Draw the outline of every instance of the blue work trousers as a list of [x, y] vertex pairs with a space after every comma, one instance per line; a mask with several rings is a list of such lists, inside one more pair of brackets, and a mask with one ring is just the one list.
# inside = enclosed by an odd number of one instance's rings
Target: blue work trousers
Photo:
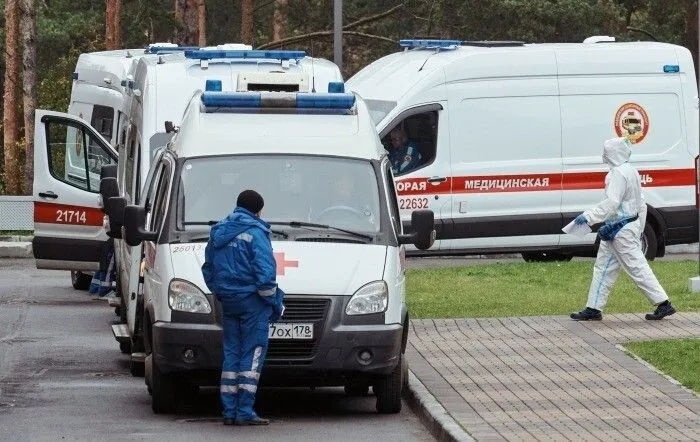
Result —
[[271, 307], [258, 294], [254, 293], [244, 298], [237, 298], [221, 296], [223, 336], [223, 364], [220, 391], [224, 418], [231, 418], [237, 421], [254, 420], [257, 416], [253, 409], [258, 382], [268, 346], [268, 334], [271, 311]]

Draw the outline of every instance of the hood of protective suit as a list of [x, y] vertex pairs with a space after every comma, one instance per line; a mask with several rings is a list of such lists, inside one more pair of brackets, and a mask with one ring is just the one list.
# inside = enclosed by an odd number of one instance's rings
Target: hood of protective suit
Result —
[[612, 167], [618, 166], [628, 161], [631, 155], [631, 144], [629, 140], [623, 137], [606, 140], [604, 143], [603, 162]]
[[237, 207], [229, 216], [212, 227], [210, 235], [210, 243], [213, 248], [217, 249], [225, 246], [237, 236], [252, 227], [257, 227], [269, 233], [269, 225], [247, 210], [239, 207]]

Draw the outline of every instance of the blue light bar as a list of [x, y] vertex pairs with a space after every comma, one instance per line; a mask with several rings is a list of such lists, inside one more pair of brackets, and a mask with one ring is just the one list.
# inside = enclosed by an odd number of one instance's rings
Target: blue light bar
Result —
[[213, 80], [207, 79], [205, 85], [205, 90], [208, 91], [222, 91], [222, 84], [221, 80]]
[[680, 70], [679, 65], [664, 65], [663, 70], [664, 73], [679, 73]]
[[199, 50], [199, 46], [152, 46], [145, 49], [145, 53], [150, 54], [160, 54], [178, 52], [194, 50]]
[[296, 60], [304, 58], [306, 55], [305, 51], [291, 51], [279, 50], [275, 51], [255, 50], [186, 50], [184, 54], [186, 58], [203, 60], [220, 59], [266, 59], [289, 60]]
[[434, 49], [446, 50], [455, 49], [462, 44], [462, 40], [442, 40], [420, 39], [402, 39], [399, 43], [401, 47], [409, 48]]
[[304, 109], [351, 109], [355, 102], [355, 95], [348, 93], [320, 93], [306, 94], [302, 93], [297, 95], [296, 100], [297, 108]]
[[202, 93], [201, 98], [202, 103], [205, 107], [220, 108], [275, 108], [318, 109], [331, 109], [336, 110], [351, 109], [355, 103], [355, 95], [348, 93], [287, 93], [265, 92], [214, 92], [210, 91]]
[[331, 93], [343, 93], [345, 92], [344, 83], [342, 82], [329, 82], [328, 85], [328, 92]]

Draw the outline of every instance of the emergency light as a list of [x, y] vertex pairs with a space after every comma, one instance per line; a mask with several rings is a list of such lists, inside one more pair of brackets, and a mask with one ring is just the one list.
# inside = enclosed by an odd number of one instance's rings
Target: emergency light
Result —
[[424, 49], [453, 50], [462, 44], [462, 40], [448, 40], [426, 39], [403, 39], [399, 41], [400, 46], [409, 49], [413, 49], [417, 48]]
[[664, 65], [663, 68], [663, 72], [666, 73], [679, 73], [680, 69], [679, 70], [679, 65]]
[[204, 50], [199, 49], [195, 50], [186, 50], [184, 54], [186, 58], [203, 60], [220, 59], [273, 59], [285, 61], [286, 60], [296, 60], [304, 58], [306, 55], [305, 51], [293, 51], [279, 50], [275, 51], [255, 50]]
[[222, 91], [222, 84], [221, 80], [213, 80], [207, 79], [205, 85], [205, 91]]
[[350, 110], [355, 103], [355, 95], [348, 93], [291, 93], [269, 92], [222, 92], [208, 91], [201, 94], [201, 101], [205, 108], [284, 108]]

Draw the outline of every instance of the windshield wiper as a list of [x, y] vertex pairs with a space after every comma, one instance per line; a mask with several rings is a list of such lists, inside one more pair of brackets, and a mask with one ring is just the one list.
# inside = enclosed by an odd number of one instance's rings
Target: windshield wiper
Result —
[[[206, 225], [211, 226], [215, 225], [220, 221], [211, 220], [210, 221], [204, 222], [205, 221], [184, 222], [183, 225]], [[276, 230], [271, 230], [271, 233], [281, 236], [286, 239], [290, 236], [286, 233], [282, 231]]]
[[269, 224], [274, 225], [286, 225], [295, 228], [307, 227], [314, 228], [329, 229], [334, 230], [348, 234], [371, 241], [373, 240], [373, 236], [357, 232], [350, 230], [328, 225], [307, 222], [297, 221], [289, 221], [287, 222], [269, 222]]

